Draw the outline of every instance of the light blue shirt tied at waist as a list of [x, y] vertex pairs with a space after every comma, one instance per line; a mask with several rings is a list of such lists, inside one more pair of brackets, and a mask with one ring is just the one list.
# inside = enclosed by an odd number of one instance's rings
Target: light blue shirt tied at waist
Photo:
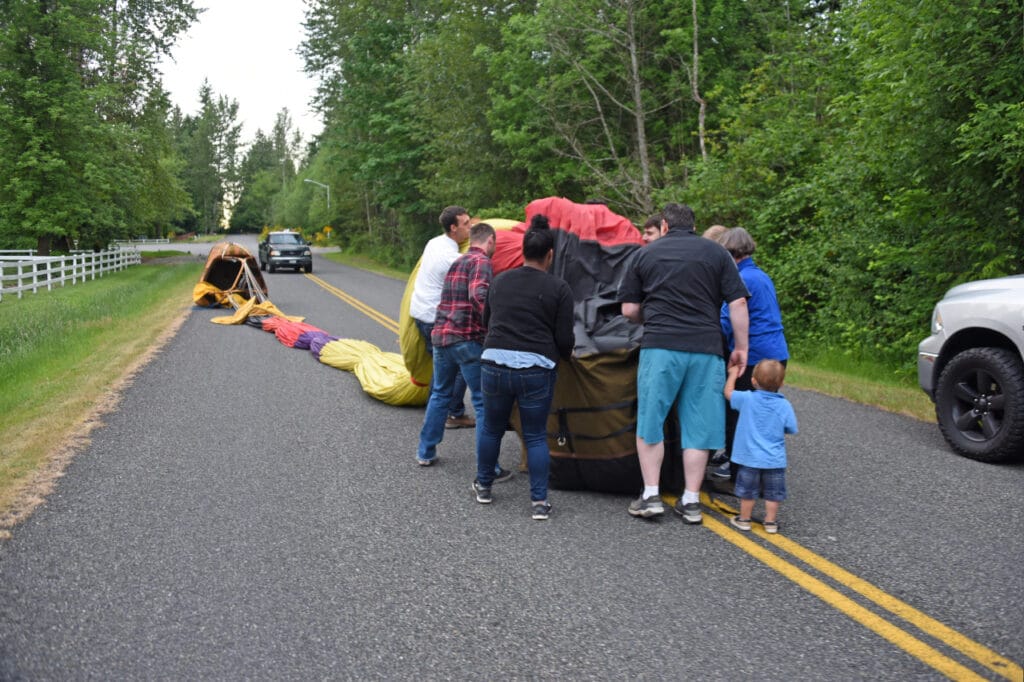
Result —
[[551, 359], [541, 354], [529, 352], [490, 348], [483, 351], [480, 359], [514, 369], [522, 369], [532, 367], [541, 367], [545, 369], [554, 369], [556, 365]]

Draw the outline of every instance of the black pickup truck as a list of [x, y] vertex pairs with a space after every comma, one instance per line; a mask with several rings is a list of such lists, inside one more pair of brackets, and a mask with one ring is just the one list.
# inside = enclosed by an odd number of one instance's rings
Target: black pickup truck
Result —
[[275, 272], [277, 268], [293, 268], [297, 271], [303, 270], [308, 273], [312, 272], [312, 254], [309, 244], [298, 233], [287, 231], [270, 232], [265, 240], [259, 243], [258, 251], [261, 270]]

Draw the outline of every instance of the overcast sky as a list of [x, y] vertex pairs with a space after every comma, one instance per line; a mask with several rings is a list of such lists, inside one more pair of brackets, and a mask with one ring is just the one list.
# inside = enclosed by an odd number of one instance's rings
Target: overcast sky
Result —
[[161, 66], [164, 86], [183, 113], [193, 115], [199, 112], [198, 93], [204, 79], [209, 81], [214, 93], [238, 101], [238, 119], [243, 125], [242, 142], [250, 143], [258, 127], [268, 134], [281, 107], [288, 107], [295, 127], [301, 130], [306, 141], [322, 129], [322, 123], [308, 106], [317, 85], [302, 71], [303, 63], [297, 51], [303, 35], [304, 6], [302, 0], [275, 0], [271, 2], [253, 2], [249, 0], [197, 0], [196, 7], [207, 8], [172, 50], [173, 61], [164, 61]]

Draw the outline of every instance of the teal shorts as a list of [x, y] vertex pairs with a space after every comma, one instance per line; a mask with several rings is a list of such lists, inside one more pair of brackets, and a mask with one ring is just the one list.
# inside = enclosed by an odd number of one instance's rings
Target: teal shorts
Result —
[[725, 361], [718, 355], [651, 348], [641, 348], [637, 378], [638, 409], [637, 422], [637, 436], [649, 444], [658, 444], [664, 439], [664, 421], [675, 403], [681, 430], [681, 448], [716, 450], [725, 447], [725, 403], [723, 393], [725, 381]]

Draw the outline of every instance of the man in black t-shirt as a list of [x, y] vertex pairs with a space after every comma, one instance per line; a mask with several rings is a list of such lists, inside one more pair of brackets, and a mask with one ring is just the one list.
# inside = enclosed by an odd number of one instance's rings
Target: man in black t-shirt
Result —
[[747, 290], [729, 253], [716, 242], [699, 237], [694, 231], [694, 212], [687, 206], [670, 202], [662, 211], [663, 236], [637, 252], [622, 282], [619, 293], [623, 316], [644, 326], [637, 377], [638, 408], [637, 423], [637, 450], [644, 482], [643, 494], [628, 507], [631, 515], [647, 518], [665, 513], [659, 491], [660, 471], [664, 456], [663, 423], [674, 402], [678, 410], [686, 491], [674, 507], [687, 523], [702, 523], [699, 495], [709, 451], [724, 447], [725, 430], [722, 394], [725, 378], [720, 321], [721, 303], [728, 303], [735, 336], [735, 349], [729, 357], [729, 365], [745, 368], [748, 344]]

